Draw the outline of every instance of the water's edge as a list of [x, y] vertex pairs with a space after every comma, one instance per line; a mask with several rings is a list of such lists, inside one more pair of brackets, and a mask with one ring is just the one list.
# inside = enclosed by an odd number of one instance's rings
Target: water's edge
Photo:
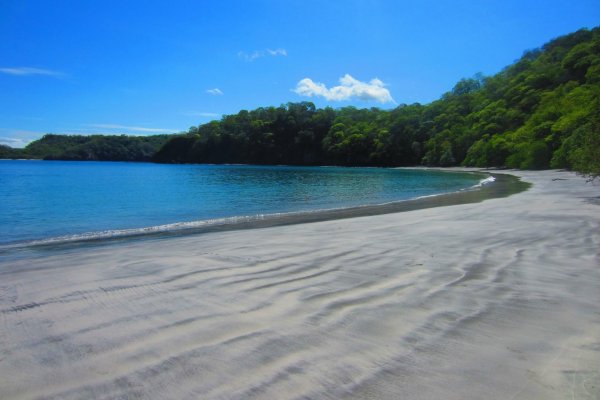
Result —
[[[297, 212], [236, 217], [207, 221], [199, 221], [139, 229], [125, 230], [116, 233], [111, 231], [104, 235], [93, 232], [90, 236], [80, 235], [75, 238], [62, 237], [17, 244], [1, 247], [0, 252], [2, 256], [30, 250], [66, 250], [84, 245], [98, 245], [135, 240], [154, 239], [187, 235], [248, 229], [255, 229], [306, 223], [310, 223], [358, 217], [363, 217], [417, 210], [436, 207], [440, 207], [481, 202], [490, 199], [506, 197], [527, 190], [532, 184], [521, 181], [518, 177], [508, 174], [477, 171], [474, 174], [479, 174], [489, 179], [482, 179], [481, 184], [466, 190], [392, 202], [384, 204], [302, 212]], [[454, 171], [444, 171], [450, 173]]]

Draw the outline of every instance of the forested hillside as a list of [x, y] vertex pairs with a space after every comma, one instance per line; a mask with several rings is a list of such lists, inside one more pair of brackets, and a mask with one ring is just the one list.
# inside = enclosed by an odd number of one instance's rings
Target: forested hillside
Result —
[[526, 169], [567, 168], [593, 175], [600, 175], [600, 27], [590, 30], [584, 29], [556, 39], [537, 49], [528, 51], [517, 61], [492, 77], [476, 76], [459, 82], [438, 100], [426, 105], [417, 104], [403, 105], [388, 111], [376, 108], [360, 109], [353, 107], [316, 109], [312, 102], [290, 103], [277, 107], [267, 107], [225, 116], [220, 120], [193, 127], [185, 134], [142, 137], [122, 136], [83, 136], [47, 135], [22, 149], [0, 146], [0, 158], [37, 158], [75, 160], [152, 161], [167, 163], [232, 163], [365, 166], [407, 166], [421, 164], [436, 166], [508, 167]]
[[492, 77], [477, 76], [459, 81], [452, 90], [430, 104], [401, 105], [393, 110], [359, 109], [353, 107], [316, 109], [311, 102], [289, 103], [285, 106], [261, 108], [225, 116], [220, 120], [190, 128], [187, 135], [171, 139], [154, 157], [156, 162], [201, 163], [307, 164], [399, 166], [421, 164], [443, 166], [509, 167], [526, 169], [569, 168], [588, 173], [600, 173], [600, 27], [590, 30], [584, 29], [551, 41], [539, 49], [528, 51], [517, 61]]
[[15, 159], [22, 158], [22, 149], [18, 149], [12, 148], [9, 146], [0, 144], [0, 159]]
[[149, 161], [162, 145], [164, 145], [171, 136], [167, 135], [143, 136], [129, 136], [123, 135], [117, 136], [91, 135], [93, 136], [47, 134], [42, 138], [31, 143], [23, 149], [13, 149], [4, 145], [0, 150], [0, 158], [37, 158], [51, 160], [75, 160], [90, 161], [94, 160], [107, 161]]

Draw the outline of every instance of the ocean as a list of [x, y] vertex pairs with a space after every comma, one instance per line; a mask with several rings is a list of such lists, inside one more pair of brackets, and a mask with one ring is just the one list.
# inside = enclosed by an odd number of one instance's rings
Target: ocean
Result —
[[472, 188], [482, 180], [481, 174], [410, 169], [272, 166], [226, 165], [170, 165], [146, 163], [44, 161], [30, 160], [0, 160], [0, 249], [31, 244], [73, 241], [149, 232], [176, 230], [202, 225], [230, 223], [241, 219], [266, 218], [284, 213], [313, 213], [326, 210], [382, 204]]

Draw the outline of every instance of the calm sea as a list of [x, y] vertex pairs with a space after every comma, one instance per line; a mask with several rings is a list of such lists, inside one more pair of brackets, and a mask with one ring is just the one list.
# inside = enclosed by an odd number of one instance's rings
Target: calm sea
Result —
[[196, 224], [208, 224], [236, 217], [254, 217], [267, 214], [302, 212], [385, 203], [441, 193], [457, 191], [471, 187], [480, 181], [481, 176], [467, 173], [449, 173], [419, 170], [367, 168], [213, 165], [168, 165], [145, 163], [0, 160], [0, 247], [49, 239], [72, 240], [88, 237], [117, 235], [121, 233], [161, 226], [159, 229], [175, 229]]

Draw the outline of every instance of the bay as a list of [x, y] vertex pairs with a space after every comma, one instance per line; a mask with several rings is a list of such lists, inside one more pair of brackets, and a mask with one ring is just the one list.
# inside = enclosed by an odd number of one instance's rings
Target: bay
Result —
[[92, 236], [103, 231], [105, 236], [121, 230], [138, 229], [157, 226], [177, 227], [182, 223], [295, 212], [305, 212], [379, 204], [463, 190], [474, 186], [482, 179], [479, 174], [403, 169], [232, 165], [170, 165], [146, 163], [0, 160], [0, 245], [27, 243], [51, 238], [66, 237], [75, 240], [82, 235]]

